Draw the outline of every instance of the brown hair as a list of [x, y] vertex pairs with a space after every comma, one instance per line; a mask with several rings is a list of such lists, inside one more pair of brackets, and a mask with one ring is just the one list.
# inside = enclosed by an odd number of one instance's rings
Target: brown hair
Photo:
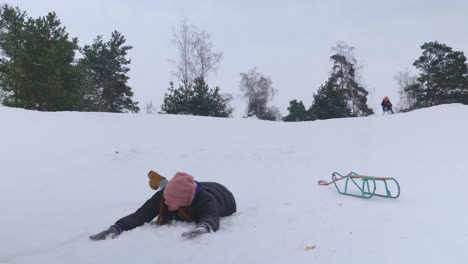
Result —
[[[164, 197], [162, 197], [160, 204], [159, 212], [157, 217], [156, 224], [161, 225], [167, 224], [169, 221], [169, 210]], [[186, 206], [184, 207], [179, 207], [177, 210], [178, 219], [182, 221], [191, 222], [192, 220], [192, 211], [191, 206]]]

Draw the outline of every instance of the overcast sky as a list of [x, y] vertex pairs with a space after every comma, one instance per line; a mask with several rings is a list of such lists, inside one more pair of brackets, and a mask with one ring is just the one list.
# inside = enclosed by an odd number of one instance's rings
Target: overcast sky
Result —
[[70, 35], [79, 39], [80, 45], [91, 44], [96, 35], [104, 35], [106, 41], [113, 30], [119, 30], [127, 39], [127, 43], [134, 47], [129, 56], [132, 60], [129, 83], [135, 94], [134, 99], [140, 102], [142, 108], [150, 99], [159, 109], [170, 80], [177, 80], [171, 74], [175, 67], [167, 61], [176, 57], [176, 50], [172, 42], [172, 30], [184, 19], [209, 33], [215, 49], [224, 53], [218, 72], [209, 76], [208, 83], [212, 86], [220, 86], [222, 93], [233, 93], [236, 99], [233, 105], [237, 107], [236, 116], [242, 115], [244, 111], [239, 88], [240, 74], [256, 66], [260, 72], [270, 77], [275, 88], [279, 90], [274, 103], [286, 115], [290, 99], [302, 100], [307, 108], [311, 105], [313, 93], [326, 81], [332, 65], [329, 59], [331, 47], [338, 41], [342, 40], [355, 47], [355, 58], [363, 64], [362, 82], [371, 93], [369, 105], [375, 109], [380, 109], [381, 98], [387, 95], [396, 103], [398, 99], [396, 83], [393, 78], [399, 71], [410, 70], [416, 73], [412, 65], [421, 53], [420, 46], [425, 42], [437, 40], [468, 54], [468, 0], [395, 0], [389, 1], [367, 0], [286, 0], [282, 1], [264, 0], [240, 0], [232, 1], [210, 0], [185, 1], [119, 0], [16, 0], [3, 2], [18, 6], [32, 17], [43, 16], [50, 11], [55, 11]]

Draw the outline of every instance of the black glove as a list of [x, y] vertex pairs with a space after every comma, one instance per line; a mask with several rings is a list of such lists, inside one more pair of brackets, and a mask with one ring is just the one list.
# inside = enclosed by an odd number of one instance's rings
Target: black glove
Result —
[[119, 226], [115, 225], [112, 225], [106, 230], [99, 233], [95, 235], [90, 236], [89, 238], [94, 241], [104, 240], [110, 237], [112, 239], [116, 238], [117, 236], [121, 234], [121, 230]]
[[204, 223], [199, 223], [196, 228], [192, 229], [193, 230], [187, 231], [182, 233], [181, 236], [187, 238], [192, 238], [198, 236], [202, 234], [208, 233], [210, 230], [210, 228], [208, 224]]

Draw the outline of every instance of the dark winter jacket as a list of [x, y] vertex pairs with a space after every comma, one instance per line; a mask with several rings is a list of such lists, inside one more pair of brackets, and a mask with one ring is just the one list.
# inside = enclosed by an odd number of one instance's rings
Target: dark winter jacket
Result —
[[[197, 192], [191, 205], [192, 213], [192, 220], [196, 223], [204, 223], [209, 225], [210, 230], [215, 231], [219, 230], [219, 217], [231, 215], [236, 212], [236, 203], [233, 194], [224, 186], [218, 183], [212, 182], [198, 182], [199, 189]], [[120, 219], [115, 223], [124, 231], [129, 230], [152, 221], [159, 214], [161, 201], [163, 195], [164, 189], [158, 191], [137, 210], [133, 213]]]

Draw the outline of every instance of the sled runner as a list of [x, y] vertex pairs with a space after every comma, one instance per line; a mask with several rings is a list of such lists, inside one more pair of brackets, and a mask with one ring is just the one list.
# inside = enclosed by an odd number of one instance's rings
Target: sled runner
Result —
[[[329, 185], [333, 183], [340, 194], [358, 197], [363, 198], [371, 198], [374, 196], [378, 196], [388, 198], [398, 198], [400, 194], [400, 187], [396, 179], [392, 177], [380, 177], [361, 175], [354, 172], [351, 172], [346, 175], [342, 175], [337, 172], [332, 172], [332, 182], [327, 182], [322, 180], [318, 182], [320, 186], [321, 185]], [[385, 193], [376, 193], [377, 183], [382, 183], [385, 187]], [[348, 185], [351, 181], [351, 186], [355, 186], [358, 190], [358, 194], [348, 191]], [[336, 182], [341, 180], [345, 180], [344, 189], [339, 187]], [[393, 194], [389, 188], [390, 183], [391, 184], [397, 187]], [[360, 179], [360, 183], [358, 182]]]

